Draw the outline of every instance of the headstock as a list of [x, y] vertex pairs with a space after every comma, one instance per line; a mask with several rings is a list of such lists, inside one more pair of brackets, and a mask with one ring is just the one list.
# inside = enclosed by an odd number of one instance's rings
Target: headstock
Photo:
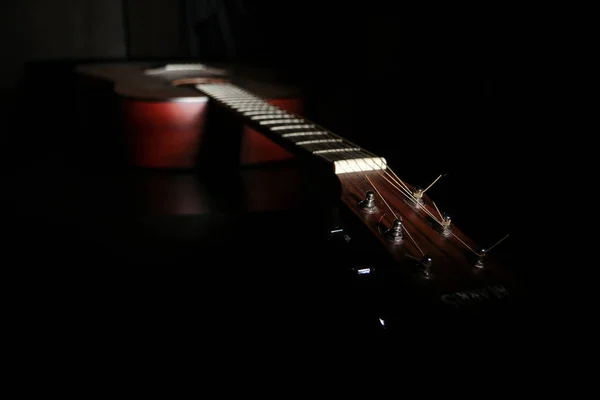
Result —
[[480, 310], [483, 303], [509, 299], [513, 292], [518, 295], [522, 287], [513, 273], [490, 254], [491, 250], [505, 240], [508, 235], [502, 237], [489, 247], [483, 247], [465, 234], [445, 215], [426, 192], [442, 175], [423, 190], [406, 182], [387, 166], [381, 169], [337, 174], [342, 186], [342, 200], [386, 253], [390, 261], [383, 268], [388, 276], [398, 276], [428, 302], [441, 309], [471, 308], [474, 303]]

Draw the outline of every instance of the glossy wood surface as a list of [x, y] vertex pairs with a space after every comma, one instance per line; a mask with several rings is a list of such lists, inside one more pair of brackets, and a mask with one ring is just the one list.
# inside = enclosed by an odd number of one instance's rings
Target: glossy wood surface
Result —
[[144, 101], [127, 98], [114, 98], [121, 103], [121, 114], [122, 128], [130, 157], [130, 161], [133, 165], [156, 168], [191, 168], [196, 164], [197, 152], [203, 140], [207, 106], [207, 99], [200, 98], [195, 101], [185, 102]]

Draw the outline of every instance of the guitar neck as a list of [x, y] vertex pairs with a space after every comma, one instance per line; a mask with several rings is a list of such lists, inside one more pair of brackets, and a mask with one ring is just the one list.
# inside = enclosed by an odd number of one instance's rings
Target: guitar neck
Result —
[[243, 119], [244, 124], [254, 129], [298, 155], [307, 155], [318, 159], [331, 165], [335, 174], [339, 174], [386, 169], [386, 159], [378, 157], [349, 141], [313, 122], [268, 103], [263, 99], [241, 88], [229, 83], [208, 83], [196, 85], [196, 88]]

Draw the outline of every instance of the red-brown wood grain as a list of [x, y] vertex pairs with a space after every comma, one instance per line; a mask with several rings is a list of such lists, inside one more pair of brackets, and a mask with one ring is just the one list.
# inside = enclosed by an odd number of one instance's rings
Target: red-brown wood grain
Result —
[[[417, 206], [399, 191], [394, 176], [385, 171], [367, 171], [359, 173], [338, 174], [342, 187], [342, 201], [379, 241], [382, 247], [393, 259], [396, 267], [412, 280], [415, 285], [420, 285], [425, 290], [439, 296], [446, 293], [480, 288], [488, 284], [501, 284], [521, 290], [512, 273], [489, 254], [485, 257], [486, 267], [482, 269], [473, 267], [477, 258], [475, 253], [482, 249], [457, 227], [452, 225], [453, 235], [443, 236], [439, 225], [423, 208], [427, 209], [434, 217], [439, 218], [431, 199], [424, 194], [424, 205]], [[395, 217], [400, 217], [406, 229], [403, 242], [399, 244], [390, 243], [383, 235], [386, 229], [390, 228]], [[431, 270], [434, 274], [432, 279], [424, 279], [415, 268], [415, 260], [405, 255], [408, 254], [419, 259], [425, 254], [433, 259]], [[358, 203], [365, 198], [368, 189], [374, 192], [378, 209], [374, 214], [366, 213], [358, 207]], [[416, 189], [404, 181], [411, 191]]]
[[[95, 99], [80, 114], [89, 116], [88, 124], [99, 126], [99, 119], [115, 121], [114, 125], [98, 135], [98, 141], [122, 134], [122, 140], [116, 141], [124, 146], [125, 162], [140, 167], [174, 169], [191, 169], [197, 165], [200, 147], [204, 141], [207, 127], [208, 97], [193, 88], [194, 84], [208, 81], [216, 83], [230, 81], [227, 77], [201, 71], [189, 73], [183, 71], [154, 75], [145, 73], [153, 66], [148, 63], [84, 64], [77, 68], [78, 87], [81, 99]], [[269, 139], [247, 126], [241, 125], [241, 141], [232, 138], [232, 143], [239, 147], [239, 164], [244, 165], [286, 160], [295, 156]], [[303, 114], [303, 101], [296, 91], [271, 83], [265, 85], [253, 81], [251, 77], [243, 77], [235, 76], [257, 90], [266, 101], [298, 115]], [[111, 141], [111, 148], [116, 145]]]
[[[193, 168], [196, 164], [199, 146], [201, 146], [205, 131], [205, 123], [207, 115], [208, 97], [199, 97], [197, 101], [179, 102], [175, 101], [147, 101], [125, 98], [121, 99], [121, 118], [131, 163], [137, 166], [155, 168]], [[244, 125], [240, 150], [240, 164], [243, 165], [285, 160], [295, 158], [292, 154], [253, 129]], [[271, 99], [267, 102], [299, 115], [302, 113], [302, 99]]]
[[204, 129], [208, 99], [200, 96], [197, 100], [188, 102], [166, 101], [148, 101], [125, 98], [121, 99], [121, 119], [131, 164], [141, 167], [162, 168], [192, 168], [196, 163], [197, 152], [204, 136]]

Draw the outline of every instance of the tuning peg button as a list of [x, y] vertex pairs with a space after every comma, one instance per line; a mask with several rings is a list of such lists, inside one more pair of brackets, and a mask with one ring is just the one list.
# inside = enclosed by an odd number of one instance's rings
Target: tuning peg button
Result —
[[424, 204], [423, 195], [424, 197], [424, 190], [420, 188], [419, 188], [413, 192], [413, 196], [416, 201], [418, 205], [420, 205]]
[[487, 249], [483, 249], [479, 252], [478, 257], [474, 265], [477, 268], [481, 269], [485, 268], [485, 264], [484, 260], [487, 253]]
[[358, 203], [358, 207], [363, 211], [368, 213], [372, 213], [377, 211], [377, 207], [375, 201], [375, 196], [373, 192], [369, 190], [366, 193], [365, 199], [361, 201]]
[[394, 222], [392, 228], [388, 229], [385, 233], [385, 236], [387, 240], [395, 243], [399, 243], [403, 241], [403, 224], [401, 219], [397, 218]]
[[419, 262], [421, 268], [419, 272], [420, 272], [421, 276], [427, 279], [431, 279], [433, 276], [433, 274], [431, 270], [432, 264], [432, 258], [426, 255], [424, 255]]

